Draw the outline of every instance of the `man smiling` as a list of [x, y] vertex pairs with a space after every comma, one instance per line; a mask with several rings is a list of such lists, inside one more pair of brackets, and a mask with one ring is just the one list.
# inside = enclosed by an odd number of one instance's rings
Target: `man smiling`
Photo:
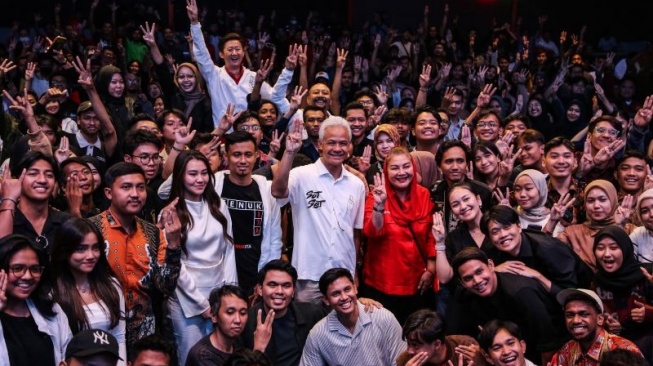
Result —
[[[399, 354], [406, 348], [406, 344], [401, 338], [401, 328], [395, 317], [387, 309], [378, 309], [369, 313], [365, 313], [363, 305], [357, 301], [357, 289], [350, 271], [344, 268], [333, 268], [328, 270], [320, 277], [319, 284], [320, 290], [324, 296], [324, 304], [332, 307], [332, 311], [326, 317], [316, 324], [310, 332], [300, 362], [300, 366], [323, 365], [394, 365]], [[348, 343], [349, 347], [342, 346]]]
[[447, 308], [446, 327], [448, 334], [463, 334], [474, 336], [478, 334], [478, 327], [493, 319], [509, 320], [522, 325], [526, 331], [523, 338], [534, 347], [528, 353], [529, 359], [548, 360], [561, 343], [560, 340], [565, 330], [555, 325], [562, 324], [560, 310], [553, 300], [537, 281], [531, 278], [497, 271], [492, 261], [478, 247], [468, 247], [461, 250], [452, 260], [452, 267], [464, 290], [456, 294], [452, 304]]
[[603, 352], [619, 349], [624, 349], [641, 354], [637, 346], [628, 340], [609, 333], [602, 326], [604, 322], [604, 309], [601, 300], [595, 292], [587, 289], [567, 289], [557, 294], [557, 300], [563, 307], [566, 327], [573, 339], [565, 344], [551, 359], [551, 364], [555, 366], [570, 366], [577, 365], [590, 366], [599, 365]]

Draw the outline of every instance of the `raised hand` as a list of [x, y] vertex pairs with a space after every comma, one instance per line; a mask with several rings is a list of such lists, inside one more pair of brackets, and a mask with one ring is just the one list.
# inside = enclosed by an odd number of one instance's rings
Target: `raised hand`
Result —
[[511, 207], [510, 200], [510, 191], [509, 187], [506, 187], [505, 191], [505, 195], [500, 189], [495, 189], [493, 192], [493, 197], [498, 201], [498, 205], [504, 205], [510, 207]]
[[381, 105], [386, 105], [388, 99], [388, 95], [386, 91], [380, 86], [382, 85], [377, 85], [374, 90], [374, 94], [375, 94], [378, 100]]
[[345, 49], [337, 49], [336, 68], [342, 70], [344, 67], [347, 59], [348, 51]]
[[425, 364], [429, 357], [427, 352], [420, 352], [416, 354], [404, 365], [407, 366], [421, 366]]
[[272, 325], [274, 321], [275, 315], [275, 311], [271, 309], [267, 314], [264, 322], [262, 319], [262, 311], [260, 308], [257, 313], [257, 322], [256, 329], [254, 332], [254, 349], [259, 351], [264, 352], [268, 345], [272, 335], [273, 329]]
[[24, 79], [25, 77], [25, 81], [30, 81], [33, 79], [35, 71], [36, 63], [32, 62], [28, 62], [27, 64]]
[[496, 87], [493, 86], [493, 84], [486, 84], [483, 88], [479, 95], [477, 99], [477, 106], [481, 108], [483, 108], [489, 105], [492, 95], [497, 91]]
[[259, 32], [259, 35], [257, 43], [258, 49], [261, 50], [264, 48], [269, 41], [270, 40], [270, 36], [268, 33], [264, 32]]
[[181, 231], [182, 227], [177, 213], [176, 206], [179, 200], [179, 197], [177, 197], [161, 211], [161, 219], [164, 230], [165, 236], [167, 241], [168, 247], [176, 249], [181, 243]]
[[16, 99], [12, 98], [10, 94], [5, 90], [2, 91], [4, 96], [8, 100], [10, 104], [9, 109], [18, 111], [22, 114], [25, 119], [34, 117], [34, 113], [31, 105], [28, 101], [27, 94], [27, 90], [25, 87], [24, 92], [22, 97], [18, 96], [17, 95]]
[[235, 104], [228, 103], [227, 108], [225, 113], [218, 124], [217, 129], [222, 131], [222, 133], [226, 133], [233, 125], [234, 121], [241, 115], [242, 111], [235, 113]]
[[647, 165], [647, 176], [645, 180], [643, 191], [646, 191], [652, 188], [653, 188], [653, 173], [651, 170], [650, 166]]
[[511, 132], [506, 132], [502, 137], [497, 140], [496, 145], [500, 152], [500, 156], [505, 159], [512, 151], [511, 145], [514, 140], [517, 137]]
[[154, 35], [155, 27], [155, 23], [154, 23], [150, 26], [148, 22], [146, 22], [144, 28], [141, 24], [140, 28], [143, 34], [143, 39], [147, 45], [151, 47], [156, 46], [155, 36]]
[[4, 77], [3, 76], [11, 71], [17, 67], [11, 60], [5, 58], [0, 64], [0, 78]]
[[303, 124], [299, 119], [295, 119], [292, 121], [292, 125], [288, 134], [286, 138], [286, 151], [293, 153], [297, 153], [301, 149], [302, 143], [302, 136]]
[[427, 89], [431, 80], [431, 74], [432, 68], [430, 64], [425, 63], [422, 68], [422, 72], [419, 76], [419, 85], [420, 89]]
[[71, 213], [78, 213], [81, 217], [81, 208], [83, 201], [83, 194], [80, 185], [79, 180], [79, 176], [75, 175], [67, 178], [65, 189], [65, 198]]
[[78, 55], [72, 64], [75, 70], [79, 74], [78, 83], [86, 90], [90, 90], [94, 88], [93, 80], [91, 70], [91, 60], [87, 58], [86, 66], [82, 61]]
[[269, 74], [273, 67], [273, 60], [271, 59], [267, 59], [263, 61], [262, 62], [259, 69], [256, 73], [255, 81], [258, 83], [263, 83], [267, 78]]
[[637, 323], [642, 323], [645, 319], [645, 312], [646, 308], [644, 303], [640, 301], [636, 300], [635, 299], [634, 304], [637, 307], [632, 309], [630, 314], [632, 320]]
[[577, 198], [573, 197], [569, 192], [564, 195], [560, 197], [560, 198], [552, 207], [550, 211], [550, 220], [556, 222], [561, 221], [564, 216], [565, 212], [573, 205]]
[[3, 173], [3, 177], [0, 190], [2, 193], [3, 198], [8, 198], [13, 199], [16, 203], [21, 195], [22, 183], [26, 172], [25, 168], [21, 173], [20, 177], [16, 179], [12, 178], [10, 174], [9, 169], [6, 168]]
[[455, 92], [455, 87], [447, 87], [445, 90], [441, 104], [441, 108], [447, 109], [450, 105], [453, 100], [453, 99]]
[[651, 96], [647, 96], [642, 107], [639, 110], [634, 117], [633, 121], [635, 125], [641, 128], [644, 128], [650, 123], [653, 116], [653, 95], [649, 95]]
[[290, 109], [293, 110], [297, 110], [301, 104], [302, 101], [304, 97], [307, 93], [309, 89], [303, 89], [303, 87], [299, 85], [295, 87], [293, 94], [290, 99]]
[[465, 123], [462, 127], [461, 130], [461, 139], [460, 139], [470, 150], [472, 147], [472, 138], [470, 129], [469, 125]]
[[186, 8], [189, 19], [192, 25], [199, 22], [199, 14], [196, 0], [187, 0], [186, 3]]
[[374, 175], [374, 186], [372, 190], [372, 193], [374, 201], [374, 205], [378, 207], [384, 206], [387, 199], [387, 194], [385, 186], [385, 182], [382, 173], [378, 173]]
[[640, 267], [641, 270], [647, 280], [651, 283], [653, 283], [653, 274], [649, 273], [646, 268], [642, 267]]
[[489, 68], [488, 67], [483, 65], [484, 66], [480, 66], [478, 72], [478, 78], [481, 83], [485, 81], [485, 76]]
[[294, 43], [294, 45], [289, 46], [289, 53], [285, 61], [285, 68], [289, 70], [293, 70], [296, 68], [298, 60], [298, 47], [302, 47]]
[[624, 226], [630, 217], [632, 213], [633, 209], [634, 197], [629, 194], [624, 196], [621, 204], [617, 208], [614, 214], [615, 225]]
[[599, 165], [605, 163], [611, 159], [615, 154], [625, 147], [626, 141], [622, 139], [617, 139], [607, 146], [600, 149], [594, 157], [594, 164]]
[[384, 105], [380, 105], [379, 107], [375, 108], [375, 109], [374, 113], [370, 117], [368, 121], [370, 127], [374, 127], [378, 125], [381, 121], [383, 116], [387, 111], [388, 110], [386, 106]]
[[355, 56], [354, 59], [354, 71], [356, 74], [360, 74], [362, 70], [362, 57], [360, 56]]
[[613, 316], [613, 314], [606, 313], [605, 315], [604, 313], [604, 327], [607, 328], [608, 332], [615, 334], [619, 334], [621, 331], [622, 327], [616, 316]]
[[361, 173], [365, 173], [369, 169], [371, 165], [370, 160], [371, 162], [372, 147], [373, 146], [369, 145], [364, 148], [364, 150], [362, 155], [358, 160], [358, 169]]
[[474, 164], [472, 163], [468, 163], [467, 166], [466, 177], [471, 180], [475, 179], [474, 178]]
[[55, 152], [55, 157], [58, 163], [60, 164], [64, 161], [70, 157], [69, 142], [69, 141], [68, 137], [64, 136], [63, 136], [60, 141], [59, 147], [58, 148]]
[[441, 212], [437, 212], [433, 214], [433, 218], [432, 233], [434, 237], [436, 244], [441, 245], [445, 245], [445, 231], [444, 224]]
[[583, 154], [581, 157], [579, 165], [579, 172], [583, 175], [589, 171], [593, 168], [595, 164], [594, 162], [594, 158], [591, 154], [591, 141], [587, 138], [585, 141]]
[[273, 130], [272, 133], [271, 139], [269, 145], [270, 153], [271, 153], [275, 155], [279, 152], [281, 145], [281, 140], [284, 138], [285, 134], [283, 131], [280, 135], [277, 130]]
[[178, 144], [182, 146], [188, 146], [196, 134], [196, 130], [191, 130], [192, 121], [192, 117], [190, 117], [186, 125], [181, 126], [174, 131], [174, 136], [175, 144]]
[[305, 67], [307, 63], [308, 58], [307, 57], [307, 52], [308, 46], [306, 45], [301, 45], [297, 47], [297, 59], [298, 63], [301, 67]]
[[504, 158], [499, 162], [498, 169], [499, 171], [498, 176], [506, 181], [509, 180], [513, 170], [515, 162], [518, 156], [520, 156], [522, 152], [522, 149], [517, 150], [517, 152], [513, 154], [512, 152], [513, 148], [513, 145], [510, 145], [506, 154]]

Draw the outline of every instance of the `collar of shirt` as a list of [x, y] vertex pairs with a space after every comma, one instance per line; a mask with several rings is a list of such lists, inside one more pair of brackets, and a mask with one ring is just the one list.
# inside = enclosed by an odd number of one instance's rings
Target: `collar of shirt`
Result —
[[323, 163], [321, 158], [320, 158], [315, 162], [319, 177], [320, 176], [327, 175], [336, 181], [338, 181], [345, 178], [349, 176], [350, 173], [347, 170], [343, 165], [342, 167], [342, 171], [341, 176], [337, 179], [334, 178]]
[[327, 327], [330, 332], [337, 332], [341, 335], [349, 337], [354, 338], [364, 329], [366, 325], [370, 324], [372, 320], [368, 313], [364, 311], [364, 306], [357, 301], [358, 311], [358, 317], [355, 329], [352, 334], [340, 321], [335, 310], [333, 310], [328, 314], [327, 319]]
[[80, 131], [79, 130], [76, 134], [77, 141], [80, 148], [81, 149], [83, 149], [89, 146], [93, 146], [99, 149], [101, 149], [101, 141], [98, 137], [94, 143], [92, 143], [85, 139], [83, 135], [82, 135]]
[[574, 348], [571, 353], [578, 356], [573, 360], [575, 365], [578, 360], [584, 358], [588, 358], [596, 362], [599, 362], [599, 358], [604, 347], [604, 342], [607, 342], [607, 332], [603, 328], [599, 328], [599, 333], [595, 340], [587, 352], [583, 353], [579, 343], [574, 341]]

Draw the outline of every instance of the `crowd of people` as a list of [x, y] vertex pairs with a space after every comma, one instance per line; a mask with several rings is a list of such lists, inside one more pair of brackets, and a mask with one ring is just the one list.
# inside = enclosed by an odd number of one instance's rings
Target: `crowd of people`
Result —
[[[483, 39], [474, 29], [465, 34], [447, 4], [434, 15], [426, 5], [416, 30], [396, 31], [378, 13], [357, 32], [333, 29], [316, 13], [310, 12], [303, 25], [294, 17], [284, 25], [272, 13], [249, 25], [243, 12], [200, 8], [195, 0], [185, 0], [190, 29], [166, 27], [157, 12], [136, 2], [130, 17], [116, 5], [93, 0], [88, 10], [76, 2], [55, 5], [53, 21], [36, 16], [34, 26], [15, 24], [0, 51], [0, 88], [3, 94], [0, 128], [0, 365], [375, 365], [525, 366], [646, 365], [653, 361], [653, 108], [653, 98], [640, 88], [649, 71], [633, 58], [615, 54], [614, 38], [589, 39], [584, 26], [578, 33], [552, 28], [546, 15], [533, 22], [497, 25]], [[112, 20], [96, 21], [104, 9]]]

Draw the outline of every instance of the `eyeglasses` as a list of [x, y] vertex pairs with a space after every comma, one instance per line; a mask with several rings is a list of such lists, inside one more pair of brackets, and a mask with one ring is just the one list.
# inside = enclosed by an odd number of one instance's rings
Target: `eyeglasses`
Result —
[[618, 130], [612, 128], [600, 127], [599, 127], [594, 130], [599, 134], [604, 134], [607, 132], [610, 136], [614, 137], [618, 136], [619, 132]]
[[486, 126], [490, 128], [496, 128], [498, 125], [496, 123], [492, 122], [479, 122], [478, 124], [477, 122], [477, 127], [481, 128], [485, 128]]
[[35, 265], [29, 267], [20, 263], [19, 265], [15, 265], [9, 266], [9, 272], [14, 276], [19, 278], [24, 276], [28, 270], [33, 277], [40, 277], [45, 269], [45, 266]]
[[239, 129], [243, 131], [258, 131], [262, 128], [258, 125], [241, 125]]
[[374, 105], [374, 101], [372, 100], [360, 100], [359, 103], [364, 106], [367, 106]]
[[131, 156], [136, 157], [140, 160], [141, 164], [146, 165], [151, 161], [155, 164], [159, 163], [161, 160], [161, 156], [157, 154], [153, 155], [145, 155], [135, 156]]

